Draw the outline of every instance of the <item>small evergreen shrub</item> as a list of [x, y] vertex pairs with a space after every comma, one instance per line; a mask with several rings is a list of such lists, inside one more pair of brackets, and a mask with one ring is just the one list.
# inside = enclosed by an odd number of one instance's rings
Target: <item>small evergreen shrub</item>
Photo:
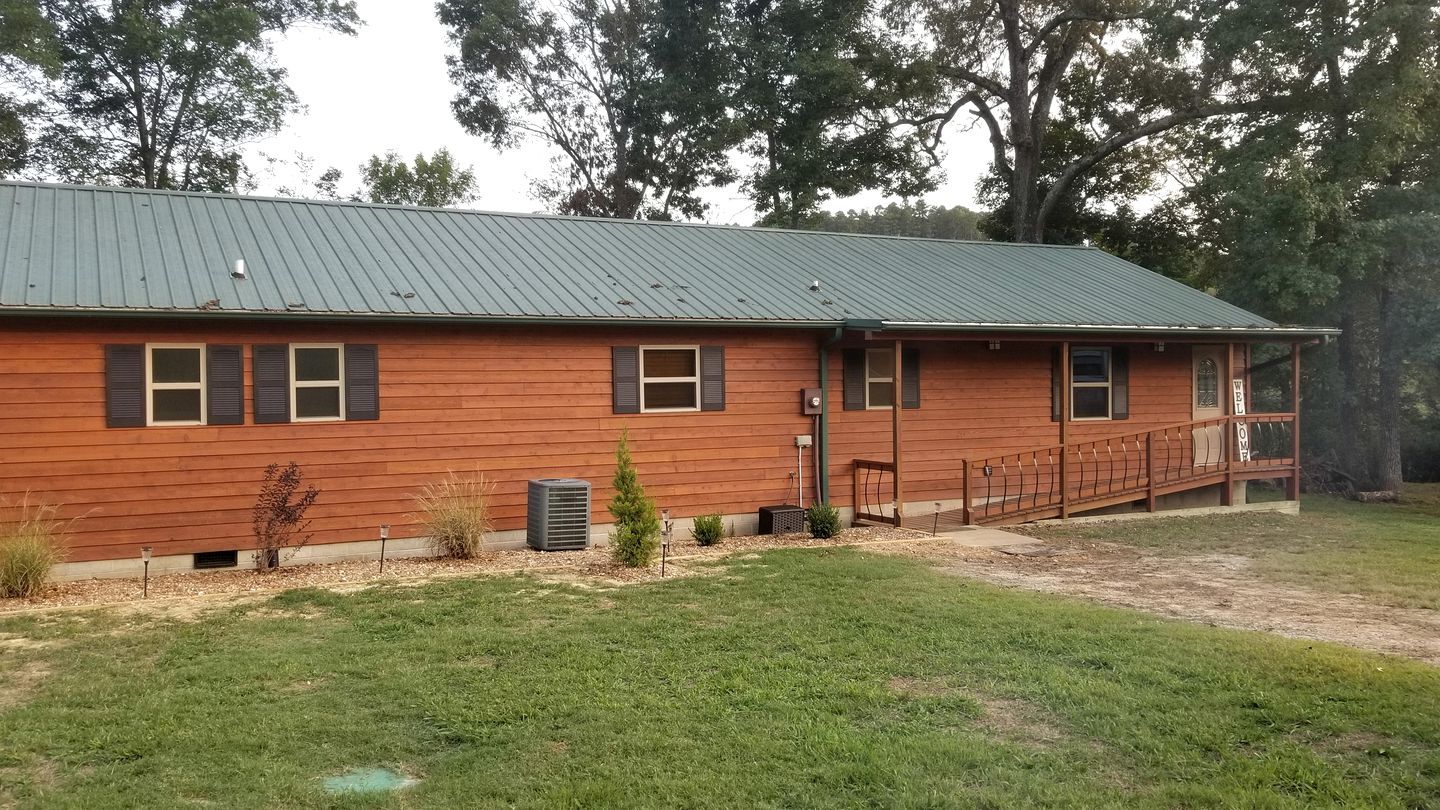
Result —
[[724, 537], [725, 529], [722, 517], [717, 513], [695, 517], [693, 522], [692, 535], [700, 546], [711, 546], [719, 543]]
[[839, 511], [831, 505], [823, 503], [816, 503], [807, 509], [806, 517], [812, 537], [820, 539], [827, 539], [833, 537], [841, 531], [841, 520]]
[[615, 494], [608, 508], [616, 523], [610, 539], [613, 559], [627, 567], [643, 567], [650, 564], [658, 553], [661, 528], [653, 501], [646, 497], [633, 462], [628, 445], [628, 433], [622, 432], [616, 454], [617, 468], [613, 481]]
[[298, 464], [291, 462], [284, 469], [274, 462], [266, 467], [260, 493], [252, 510], [252, 530], [256, 543], [255, 559], [257, 567], [261, 572], [274, 570], [280, 566], [282, 550], [288, 548], [299, 549], [309, 541], [310, 535], [303, 533], [310, 523], [303, 517], [320, 493], [313, 485], [300, 492], [304, 474]]
[[427, 484], [415, 500], [437, 551], [441, 556], [463, 559], [474, 558], [483, 548], [485, 535], [492, 529], [488, 513], [489, 496], [493, 486], [482, 474], [463, 476], [450, 471], [444, 479]]
[[53, 567], [63, 561], [65, 555], [60, 543], [69, 524], [57, 519], [58, 506], [46, 503], [31, 504], [28, 495], [17, 505], [0, 504], [15, 512], [15, 517], [0, 523], [0, 598], [28, 598], [38, 595], [42, 590]]

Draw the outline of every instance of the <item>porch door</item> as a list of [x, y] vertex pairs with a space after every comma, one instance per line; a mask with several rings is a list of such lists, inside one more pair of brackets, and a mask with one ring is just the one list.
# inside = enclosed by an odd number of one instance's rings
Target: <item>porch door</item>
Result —
[[[1192, 365], [1192, 418], [1197, 421], [1223, 417], [1225, 413], [1225, 396], [1227, 392], [1222, 384], [1226, 346], [1194, 346]], [[1192, 447], [1194, 466], [1199, 467], [1218, 464], [1224, 459], [1225, 447], [1225, 433], [1223, 424], [1197, 426], [1192, 429]]]

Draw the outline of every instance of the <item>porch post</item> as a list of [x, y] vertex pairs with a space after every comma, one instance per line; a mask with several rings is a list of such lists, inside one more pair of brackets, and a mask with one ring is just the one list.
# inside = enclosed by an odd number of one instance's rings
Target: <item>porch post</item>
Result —
[[1223, 427], [1222, 462], [1225, 466], [1225, 480], [1222, 486], [1221, 506], [1233, 506], [1234, 490], [1234, 466], [1236, 443], [1234, 423], [1233, 385], [1234, 377], [1234, 344], [1226, 343], [1225, 348], [1224, 369], [1226, 383], [1218, 393], [1222, 408], [1222, 412], [1226, 417]]
[[894, 524], [897, 528], [903, 526], [902, 452], [902, 414], [903, 410], [902, 387], [903, 368], [902, 363], [902, 340], [895, 339], [893, 349], [892, 412], [892, 435], [894, 498]]
[[1060, 484], [1060, 518], [1069, 517], [1068, 472], [1068, 427], [1071, 415], [1072, 393], [1072, 383], [1070, 345], [1069, 341], [1062, 341], [1060, 351], [1061, 355], [1060, 370], [1062, 385], [1062, 399], [1060, 405], [1059, 436], [1061, 450], [1059, 470]]
[[1292, 424], [1292, 456], [1293, 466], [1290, 479], [1287, 483], [1287, 499], [1298, 501], [1300, 496], [1300, 476], [1301, 472], [1300, 455], [1300, 353], [1300, 343], [1294, 342], [1291, 347], [1292, 373], [1292, 409], [1294, 414]]

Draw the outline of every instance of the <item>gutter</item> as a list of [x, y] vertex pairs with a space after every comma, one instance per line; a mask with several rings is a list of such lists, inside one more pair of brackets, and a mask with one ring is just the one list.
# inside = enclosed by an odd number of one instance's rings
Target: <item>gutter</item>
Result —
[[1164, 336], [1168, 338], [1253, 336], [1258, 337], [1331, 337], [1340, 335], [1343, 330], [1326, 327], [1284, 326], [1263, 327], [1257, 326], [1238, 326], [1234, 327], [1210, 326], [1039, 323], [1033, 324], [971, 322], [882, 321], [878, 331], [896, 332], [917, 331], [968, 332], [988, 333], [1003, 332], [1046, 334], [1063, 333], [1125, 333], [1143, 336]]

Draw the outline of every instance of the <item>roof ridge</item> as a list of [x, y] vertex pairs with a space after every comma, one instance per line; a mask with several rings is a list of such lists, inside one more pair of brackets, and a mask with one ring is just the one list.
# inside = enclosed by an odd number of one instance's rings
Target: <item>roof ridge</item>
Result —
[[1009, 248], [1038, 248], [1095, 251], [1100, 250], [1092, 246], [986, 240], [975, 240], [833, 231], [792, 229], [763, 226], [750, 226], [718, 223], [628, 219], [532, 212], [520, 212], [465, 208], [451, 208], [275, 196], [95, 185], [13, 180], [0, 180], [0, 186], [60, 189], [148, 195], [176, 196], [336, 207], [430, 212], [462, 215], [623, 224], [639, 226], [683, 227], [803, 236], [822, 236], [951, 244], [985, 245]]

